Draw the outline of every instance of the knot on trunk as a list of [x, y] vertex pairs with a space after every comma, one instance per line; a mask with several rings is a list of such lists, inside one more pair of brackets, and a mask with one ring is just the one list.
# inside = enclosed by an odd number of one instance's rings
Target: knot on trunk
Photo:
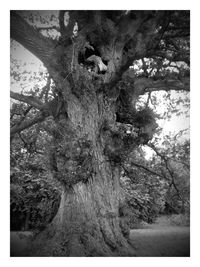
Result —
[[[81, 181], [86, 183], [91, 176], [93, 169], [91, 162], [92, 162], [92, 146], [89, 140], [81, 139], [75, 139], [68, 141], [64, 140], [58, 144], [54, 149], [51, 155], [51, 167], [53, 167], [53, 171], [56, 179], [60, 181], [63, 185], [71, 186]], [[53, 158], [53, 163], [52, 161]]]
[[105, 145], [104, 152], [106, 156], [108, 156], [109, 160], [116, 163], [120, 163], [125, 160], [128, 154], [137, 146], [141, 144], [145, 144], [152, 139], [154, 133], [157, 127], [157, 124], [155, 119], [155, 115], [151, 109], [146, 108], [146, 109], [136, 112], [132, 113], [133, 116], [128, 121], [126, 120], [118, 122], [113, 126], [105, 124], [103, 128], [103, 136]]
[[104, 153], [107, 157], [108, 155], [109, 160], [115, 163], [121, 163], [126, 157], [129, 152], [134, 148], [136, 144], [135, 140], [137, 133], [133, 130], [130, 129], [130, 125], [127, 125], [118, 123], [114, 129], [106, 129], [103, 134], [104, 140], [105, 138], [105, 144]]

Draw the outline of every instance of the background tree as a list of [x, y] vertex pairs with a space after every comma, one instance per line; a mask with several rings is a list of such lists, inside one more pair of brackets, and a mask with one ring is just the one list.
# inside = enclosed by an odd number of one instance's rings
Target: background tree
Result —
[[[120, 176], [127, 158], [139, 145], [147, 144], [152, 137], [157, 127], [156, 118], [153, 110], [148, 107], [152, 92], [162, 90], [189, 91], [189, 11], [61, 11], [57, 14], [25, 11], [11, 11], [11, 38], [18, 42], [42, 61], [48, 71], [47, 84], [35, 93], [30, 92], [22, 94], [11, 91], [11, 98], [26, 103], [22, 116], [15, 121], [11, 128], [11, 139], [17, 134], [39, 123], [48, 134], [47, 144], [46, 148], [51, 174], [60, 184], [62, 188], [62, 193], [60, 205], [57, 215], [47, 229], [38, 238], [36, 255], [92, 256], [131, 255], [132, 249], [128, 241], [128, 229], [126, 221], [121, 218], [125, 216], [123, 204], [125, 196], [120, 185]], [[145, 106], [138, 106], [139, 96], [148, 94]], [[32, 145], [31, 139], [26, 142], [28, 146]], [[46, 243], [38, 249], [40, 242]], [[134, 69], [138, 66], [139, 71]]]
[[190, 148], [188, 139], [180, 140], [184, 132], [183, 130], [174, 136], [165, 136], [164, 141], [159, 144], [158, 143], [161, 139], [157, 137], [145, 146], [150, 147], [154, 152], [150, 158], [146, 159], [145, 156], [145, 151], [141, 148], [135, 151], [123, 166], [124, 170], [122, 177], [121, 176], [122, 186], [127, 194], [125, 203], [129, 208], [128, 216], [129, 218], [129, 223], [134, 227], [138, 227], [139, 221], [152, 222], [161, 214], [183, 214], [186, 222], [188, 223], [189, 219], [190, 188], [189, 173], [190, 164], [189, 159], [190, 154], [189, 150]]
[[[56, 213], [59, 205], [60, 198], [59, 187], [52, 178], [47, 169], [47, 164], [45, 158], [46, 156], [44, 150], [47, 135], [44, 135], [38, 127], [38, 125], [34, 126], [21, 133], [13, 138], [11, 144], [10, 158], [11, 168], [11, 181], [10, 179], [11, 187], [10, 203], [11, 205], [10, 213], [11, 219], [11, 230], [13, 231], [26, 230], [24, 231], [41, 229], [52, 220]], [[23, 114], [23, 109], [24, 105], [18, 105], [15, 103], [12, 107], [11, 112], [11, 123], [17, 123], [15, 118]], [[22, 113], [15, 113], [19, 110]]]

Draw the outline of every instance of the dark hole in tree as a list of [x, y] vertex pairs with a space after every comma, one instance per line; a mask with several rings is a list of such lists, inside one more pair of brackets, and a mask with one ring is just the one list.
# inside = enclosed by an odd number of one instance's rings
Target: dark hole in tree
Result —
[[100, 52], [96, 49], [94, 47], [94, 50], [90, 48], [86, 48], [84, 53], [80, 52], [79, 51], [78, 59], [78, 63], [81, 64], [81, 63], [84, 64], [88, 64], [86, 60], [88, 60], [86, 59], [93, 55], [99, 56], [100, 58]]
[[[84, 54], [83, 52], [79, 52], [78, 57], [78, 64], [79, 64], [85, 67], [89, 70], [90, 68], [90, 70], [94, 70], [95, 66], [95, 63], [94, 62], [90, 62], [86, 60], [93, 55], [100, 57], [101, 57], [99, 50], [97, 49], [92, 45], [91, 46], [95, 49], [90, 48], [86, 48]], [[107, 60], [103, 60], [102, 58], [102, 62], [107, 66], [108, 62]], [[103, 74], [107, 71], [103, 71], [101, 73]]]
[[108, 60], [106, 60], [102, 59], [102, 61], [107, 67], [108, 63]]

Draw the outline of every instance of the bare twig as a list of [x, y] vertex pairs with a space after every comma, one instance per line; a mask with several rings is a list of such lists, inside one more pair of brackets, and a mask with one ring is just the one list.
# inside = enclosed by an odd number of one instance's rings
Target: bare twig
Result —
[[173, 185], [174, 189], [175, 189], [180, 200], [182, 200], [182, 198], [178, 188], [175, 182], [174, 172], [173, 172], [169, 166], [168, 160], [163, 154], [159, 152], [157, 148], [152, 144], [147, 144], [147, 146], [148, 146], [155, 151], [158, 156], [164, 161], [166, 168], [167, 169], [171, 179], [171, 185]]
[[148, 96], [146, 104], [146, 109], [148, 107], [149, 103], [150, 100], [151, 102], [151, 91], [150, 93], [149, 91]]

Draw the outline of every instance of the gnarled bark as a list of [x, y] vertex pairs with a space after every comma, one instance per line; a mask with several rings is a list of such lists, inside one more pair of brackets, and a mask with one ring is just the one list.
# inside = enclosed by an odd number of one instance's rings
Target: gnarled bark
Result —
[[43, 243], [42, 248], [38, 247], [36, 242], [37, 254], [35, 255], [50, 256], [134, 256], [134, 250], [127, 241], [128, 234], [125, 230], [125, 227], [120, 220], [119, 215], [119, 205], [121, 197], [119, 182], [119, 174], [118, 170], [112, 170], [108, 163], [103, 164], [99, 171], [99, 162], [96, 166], [98, 173], [87, 183], [79, 183], [71, 188], [63, 188], [62, 197], [59, 210], [53, 222], [45, 232], [40, 235], [39, 242], [46, 240], [46, 243]]
[[120, 175], [120, 165], [112, 161], [106, 149], [110, 140], [109, 131], [109, 127], [114, 129], [116, 124], [115, 117], [115, 110], [112, 101], [104, 101], [103, 93], [93, 98], [86, 94], [91, 94], [90, 89], [85, 85], [84, 94], [80, 100], [73, 96], [68, 94], [68, 103], [67, 107], [69, 119], [63, 118], [57, 124], [57, 133], [52, 141], [54, 146], [50, 153], [52, 171], [54, 175], [62, 184], [62, 194], [60, 206], [57, 214], [53, 221], [44, 232], [40, 234], [36, 241], [35, 245], [36, 251], [32, 250], [32, 255], [53, 256], [130, 256], [134, 254], [133, 248], [127, 240], [129, 233], [128, 225], [126, 223], [126, 218], [119, 218], [119, 209], [124, 197], [119, 183]]

